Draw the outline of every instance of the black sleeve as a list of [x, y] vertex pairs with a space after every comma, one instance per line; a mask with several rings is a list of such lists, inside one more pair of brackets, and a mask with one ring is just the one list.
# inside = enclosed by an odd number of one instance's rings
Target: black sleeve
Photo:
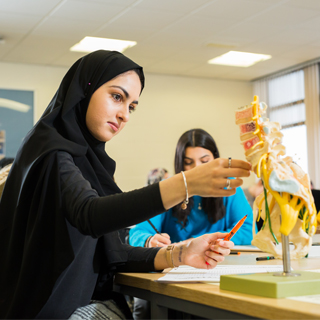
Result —
[[135, 247], [124, 244], [124, 248], [128, 255], [128, 260], [125, 265], [121, 265], [116, 267], [118, 272], [146, 272], [155, 271], [154, 266], [154, 260], [156, 255], [161, 248], [153, 248]]
[[159, 183], [129, 192], [100, 197], [96, 191], [91, 186], [89, 182], [85, 179], [69, 154], [61, 151], [58, 154], [59, 167], [61, 179], [62, 209], [68, 221], [82, 233], [94, 237], [99, 237], [106, 233], [118, 230], [128, 226], [137, 224], [165, 211], [160, 194]]

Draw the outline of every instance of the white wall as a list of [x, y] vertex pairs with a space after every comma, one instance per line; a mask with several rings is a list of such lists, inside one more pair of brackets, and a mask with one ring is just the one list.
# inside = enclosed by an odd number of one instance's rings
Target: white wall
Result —
[[35, 121], [37, 121], [49, 103], [57, 89], [63, 77], [67, 70], [67, 68], [56, 68], [33, 65], [6, 63], [0, 63], [0, 88], [5, 89], [33, 90], [35, 93], [34, 97], [35, 109], [34, 115]]
[[[182, 133], [192, 128], [201, 128], [212, 134], [216, 141], [222, 157], [229, 157], [244, 159], [244, 153], [240, 143], [238, 126], [234, 124], [234, 113], [237, 107], [250, 103], [253, 97], [251, 83], [247, 82], [225, 81], [150, 74], [146, 74], [146, 86], [140, 99], [138, 108], [131, 116], [130, 121], [122, 132], [106, 145], [107, 152], [117, 162], [116, 181], [123, 191], [128, 191], [145, 185], [147, 173], [152, 168], [161, 166], [167, 168], [172, 175], [175, 146]], [[5, 63], [0, 63], [0, 88], [31, 90], [35, 90], [35, 121], [37, 121], [50, 101], [58, 87], [67, 69], [41, 66]], [[253, 176], [245, 180], [244, 186], [250, 185], [254, 180]]]

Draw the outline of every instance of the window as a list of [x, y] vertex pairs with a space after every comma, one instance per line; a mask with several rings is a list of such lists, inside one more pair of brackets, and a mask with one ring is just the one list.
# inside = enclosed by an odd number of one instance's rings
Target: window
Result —
[[268, 108], [268, 116], [270, 121], [279, 122], [282, 128], [281, 132], [283, 133], [283, 144], [286, 148], [286, 156], [291, 156], [296, 163], [308, 174], [308, 160], [306, 122], [305, 99], [304, 76], [304, 70], [300, 70], [270, 80], [267, 82], [268, 98], [269, 103]]

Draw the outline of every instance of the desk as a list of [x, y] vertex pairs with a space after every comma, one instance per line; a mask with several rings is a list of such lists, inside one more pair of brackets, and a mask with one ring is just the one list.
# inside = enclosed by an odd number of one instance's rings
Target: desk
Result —
[[[161, 283], [154, 281], [163, 276], [161, 273], [118, 273], [115, 278], [115, 291], [147, 300], [151, 301], [151, 313], [152, 319], [168, 319], [168, 308], [186, 312], [201, 317], [212, 319], [248, 319], [253, 318], [276, 319], [320, 319], [320, 305], [296, 301], [288, 299], [277, 299], [267, 298], [228, 291], [220, 290], [219, 286], [206, 283]], [[262, 261], [256, 262], [255, 257], [267, 255], [263, 253], [251, 253], [245, 254], [243, 253], [239, 256], [228, 256], [222, 264], [244, 265], [249, 264], [268, 264], [277, 265], [282, 264], [282, 260], [278, 260]], [[316, 258], [306, 258], [296, 261], [291, 261], [292, 268], [296, 270], [320, 269], [320, 257]]]

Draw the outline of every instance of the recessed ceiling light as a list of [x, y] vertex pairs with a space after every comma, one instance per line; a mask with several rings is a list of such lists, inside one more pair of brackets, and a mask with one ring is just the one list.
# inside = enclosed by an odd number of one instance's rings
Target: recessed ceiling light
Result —
[[244, 52], [234, 51], [230, 51], [227, 53], [222, 55], [208, 61], [209, 64], [214, 64], [225, 65], [241, 67], [248, 67], [258, 62], [270, 59], [272, 57], [269, 55], [259, 54]]
[[70, 48], [70, 51], [85, 52], [92, 52], [98, 50], [104, 49], [105, 50], [117, 51], [122, 52], [131, 47], [137, 44], [137, 42], [133, 41], [127, 41], [123, 40], [113, 39], [94, 37], [88, 37], [83, 38], [81, 41]]

